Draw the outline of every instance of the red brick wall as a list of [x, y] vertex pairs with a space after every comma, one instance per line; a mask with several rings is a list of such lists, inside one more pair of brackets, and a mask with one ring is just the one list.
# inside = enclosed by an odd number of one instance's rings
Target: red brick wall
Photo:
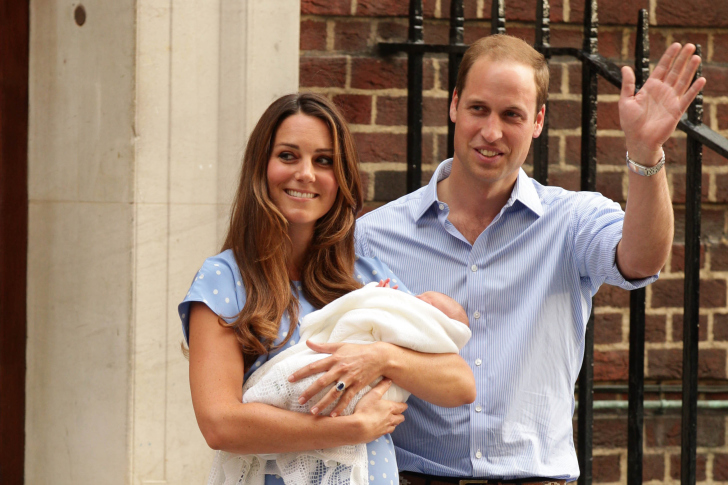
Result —
[[[376, 54], [377, 42], [406, 41], [408, 0], [301, 0], [300, 89], [325, 93], [343, 108], [358, 141], [369, 209], [404, 194], [406, 145], [406, 58], [399, 56], [384, 59]], [[702, 44], [706, 79], [704, 123], [728, 137], [728, 0], [599, 0], [599, 51], [619, 63], [632, 64], [638, 8], [651, 11], [651, 59], [655, 62], [672, 41]], [[728, 242], [726, 238], [726, 211], [728, 200], [728, 162], [705, 148], [703, 184], [703, 229], [704, 255], [701, 261], [700, 385], [727, 385], [728, 314], [726, 281], [728, 277]], [[684, 266], [685, 135], [677, 132], [666, 146], [667, 166], [677, 220], [675, 246], [659, 281], [647, 289], [646, 383], [679, 384], [681, 375], [682, 301]], [[580, 128], [580, 63], [569, 58], [555, 58], [551, 64], [550, 107], [550, 184], [576, 190], [579, 185]], [[595, 298], [595, 380], [599, 383], [626, 383], [628, 368], [628, 292], [604, 286]], [[598, 123], [598, 191], [615, 200], [625, 202], [627, 179], [624, 163], [624, 142], [617, 115], [618, 90], [600, 80]], [[424, 63], [423, 183], [446, 155], [447, 113], [447, 56], [427, 56]], [[645, 424], [645, 481], [670, 482], [679, 479], [680, 412], [673, 411], [662, 414], [647, 413]], [[596, 412], [594, 475], [597, 483], [626, 482], [626, 413]], [[698, 481], [728, 481], [728, 450], [725, 418], [728, 411], [700, 411]], [[552, 0], [552, 45], [580, 47], [583, 0]], [[507, 32], [533, 42], [536, 0], [506, 0]], [[425, 42], [447, 43], [449, 0], [425, 0]], [[489, 34], [490, 0], [465, 0], [465, 43]], [[680, 395], [647, 394], [647, 399], [680, 399]], [[703, 394], [700, 399], [728, 399], [728, 394]], [[597, 399], [627, 399], [624, 395], [596, 395]]]

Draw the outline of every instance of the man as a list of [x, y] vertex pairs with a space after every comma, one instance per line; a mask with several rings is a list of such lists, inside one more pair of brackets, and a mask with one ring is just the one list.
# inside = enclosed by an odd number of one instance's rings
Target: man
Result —
[[599, 194], [541, 186], [522, 171], [532, 138], [539, 137], [543, 124], [549, 71], [543, 57], [522, 40], [499, 34], [478, 40], [464, 55], [450, 109], [450, 118], [455, 124], [455, 157], [440, 164], [428, 185], [360, 218], [357, 224], [357, 253], [381, 258], [414, 293], [434, 289], [456, 298], [467, 310], [473, 337], [460, 354], [471, 366], [476, 379], [477, 397], [473, 404], [445, 410], [412, 397], [405, 421], [393, 432], [399, 469], [411, 484], [458, 483], [453, 478], [475, 477], [530, 482], [577, 479], [579, 470], [572, 437], [573, 389], [583, 360], [585, 327], [591, 310], [591, 299], [603, 282], [631, 290], [654, 281], [670, 250], [673, 236], [673, 214], [665, 173], [662, 146], [673, 132], [680, 117], [705, 83], [703, 77], [690, 85], [699, 61], [692, 46], [671, 45], [640, 92], [634, 96], [635, 78], [631, 68], [622, 68], [623, 84], [619, 107], [629, 160], [629, 190], [626, 211]]

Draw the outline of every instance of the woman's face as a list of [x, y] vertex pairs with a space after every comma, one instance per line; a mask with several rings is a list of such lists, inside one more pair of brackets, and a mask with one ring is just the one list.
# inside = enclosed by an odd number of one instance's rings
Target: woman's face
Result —
[[283, 121], [276, 132], [270, 159], [267, 166], [267, 180], [269, 196], [287, 220], [291, 229], [308, 229], [312, 231], [316, 221], [330, 210], [336, 198], [338, 186], [333, 169], [333, 144], [328, 125], [318, 118], [298, 113], [287, 118]]

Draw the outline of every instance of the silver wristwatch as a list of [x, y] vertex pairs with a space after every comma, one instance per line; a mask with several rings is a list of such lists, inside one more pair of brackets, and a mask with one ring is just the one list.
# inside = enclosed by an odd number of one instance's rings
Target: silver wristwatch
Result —
[[651, 167], [647, 167], [640, 164], [634, 161], [629, 158], [629, 153], [627, 150], [626, 157], [626, 163], [630, 171], [641, 176], [649, 177], [659, 172], [662, 168], [665, 163], [665, 153], [663, 148], [662, 156], [659, 162], [655, 165]]

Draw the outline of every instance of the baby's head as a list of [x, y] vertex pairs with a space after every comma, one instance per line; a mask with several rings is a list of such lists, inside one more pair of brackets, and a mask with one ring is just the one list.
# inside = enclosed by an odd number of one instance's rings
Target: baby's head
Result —
[[467, 315], [463, 307], [455, 300], [445, 294], [434, 291], [428, 291], [416, 296], [419, 299], [433, 306], [445, 314], [449, 318], [459, 321], [469, 327], [469, 323]]

